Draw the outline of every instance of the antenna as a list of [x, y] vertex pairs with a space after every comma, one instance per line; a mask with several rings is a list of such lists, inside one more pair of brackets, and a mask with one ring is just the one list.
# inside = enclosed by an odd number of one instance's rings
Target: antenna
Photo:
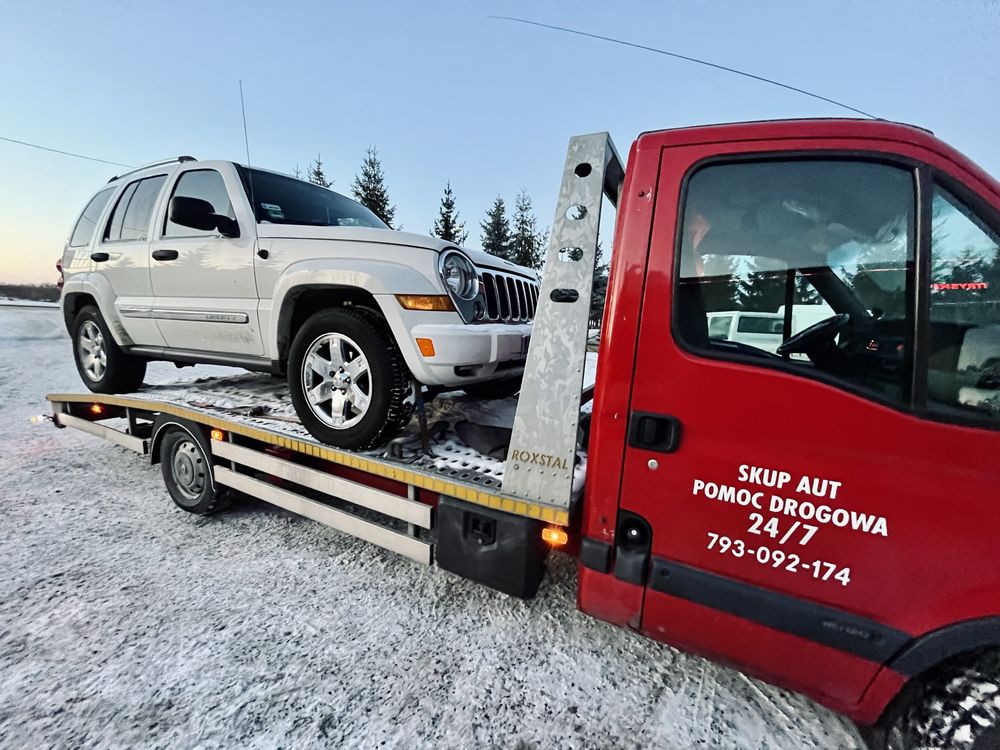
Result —
[[239, 86], [243, 127], [247, 161], [247, 172], [250, 195], [250, 199], [254, 215], [254, 220], [257, 221], [257, 208], [254, 195], [250, 154], [244, 98], [242, 81], [240, 78]]
[[832, 99], [794, 86], [761, 76], [704, 60], [665, 50], [655, 48], [623, 40], [582, 31], [520, 18], [504, 16], [487, 16], [487, 19], [511, 21], [595, 39], [652, 52], [731, 73], [798, 93], [848, 110], [872, 119], [881, 119], [869, 113]]

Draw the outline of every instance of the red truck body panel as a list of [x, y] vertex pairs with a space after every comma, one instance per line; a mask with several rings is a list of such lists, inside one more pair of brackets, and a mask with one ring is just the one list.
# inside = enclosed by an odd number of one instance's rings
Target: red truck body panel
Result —
[[[695, 652], [705, 654], [807, 694], [862, 723], [873, 723], [909, 676], [886, 666], [916, 638], [953, 624], [1000, 615], [1000, 572], [995, 567], [1000, 545], [1000, 430], [938, 421], [808, 377], [740, 361], [715, 360], [686, 350], [672, 333], [672, 299], [685, 179], [699, 164], [722, 157], [812, 155], [881, 157], [935, 170], [1000, 210], [1000, 183], [925, 131], [887, 122], [831, 120], [751, 123], [644, 133], [632, 146], [620, 204], [598, 368], [582, 536], [613, 547], [622, 513], [638, 514], [651, 527], [650, 566], [644, 586], [581, 565], [578, 604], [583, 611]], [[667, 454], [629, 446], [628, 419], [636, 412], [671, 415], [683, 426], [679, 449]], [[697, 481], [760, 493], [752, 505], [728, 502], [695, 491]], [[828, 508], [805, 540], [806, 519], [772, 502], [773, 495]], [[709, 548], [713, 536], [730, 539], [741, 554]], [[822, 577], [830, 566], [841, 578]], [[841, 508], [836, 525], [828, 516]]]

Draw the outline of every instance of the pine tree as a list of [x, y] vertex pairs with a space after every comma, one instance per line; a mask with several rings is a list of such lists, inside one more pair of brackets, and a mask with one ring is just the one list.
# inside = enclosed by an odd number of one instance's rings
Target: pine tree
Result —
[[307, 178], [309, 182], [329, 189], [333, 182], [327, 179], [323, 167], [319, 153], [307, 172]]
[[459, 214], [456, 208], [456, 203], [452, 189], [448, 180], [441, 202], [439, 214], [431, 231], [431, 235], [446, 241], [460, 245], [464, 244], [468, 236], [464, 223], [459, 220]]
[[292, 176], [296, 178], [301, 180], [303, 176], [302, 171], [297, 163], [292, 172]]
[[596, 251], [595, 266], [589, 315], [591, 328], [600, 328], [606, 300], [609, 277], [609, 264], [603, 263], [603, 249], [599, 240]]
[[541, 267], [543, 255], [544, 237], [537, 229], [537, 221], [532, 208], [532, 202], [524, 188], [517, 195], [513, 220], [513, 231], [510, 244], [510, 260], [520, 265], [536, 269]]
[[485, 221], [481, 223], [482, 231], [482, 246], [484, 251], [505, 259], [511, 260], [511, 234], [510, 225], [506, 214], [505, 203], [499, 195], [487, 213]]
[[396, 208], [390, 202], [381, 163], [378, 157], [377, 150], [373, 145], [366, 150], [366, 156], [362, 164], [361, 173], [355, 177], [352, 187], [352, 192], [355, 198], [374, 213], [392, 229]]

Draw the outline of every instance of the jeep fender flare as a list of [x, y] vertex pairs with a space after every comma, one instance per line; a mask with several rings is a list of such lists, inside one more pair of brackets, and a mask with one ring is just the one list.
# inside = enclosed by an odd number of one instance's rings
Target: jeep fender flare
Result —
[[65, 323], [68, 331], [72, 334], [72, 327], [74, 316], [69, 315], [69, 305], [75, 296], [84, 295], [93, 298], [117, 345], [122, 346], [130, 346], [134, 343], [125, 330], [122, 324], [114, 303], [115, 294], [110, 284], [102, 274], [89, 273], [85, 274], [76, 274], [67, 281], [63, 289], [61, 300], [61, 306]]
[[444, 289], [412, 266], [388, 261], [353, 259], [313, 259], [292, 264], [282, 273], [274, 287], [270, 309], [265, 308], [265, 302], [261, 299], [260, 318], [261, 329], [266, 333], [266, 354], [274, 362], [282, 358], [281, 336], [290, 325], [295, 300], [301, 292], [325, 288], [362, 290], [375, 298], [377, 304], [395, 294], [444, 294]]

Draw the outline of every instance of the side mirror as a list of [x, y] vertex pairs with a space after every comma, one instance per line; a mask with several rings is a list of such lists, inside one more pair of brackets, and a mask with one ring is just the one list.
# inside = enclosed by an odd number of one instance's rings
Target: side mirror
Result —
[[168, 214], [170, 221], [179, 225], [202, 231], [210, 231], [217, 230], [226, 237], [235, 237], [239, 235], [237, 221], [214, 212], [214, 207], [207, 201], [193, 197], [175, 196], [170, 199]]

